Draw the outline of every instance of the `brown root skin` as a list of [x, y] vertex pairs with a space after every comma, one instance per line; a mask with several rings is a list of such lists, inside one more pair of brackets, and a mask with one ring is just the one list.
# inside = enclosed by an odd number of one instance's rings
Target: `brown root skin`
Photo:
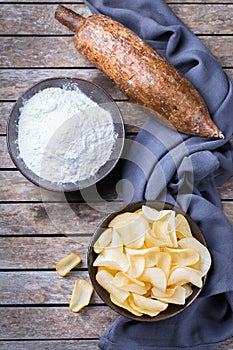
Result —
[[55, 18], [62, 24], [69, 28], [71, 31], [76, 32], [78, 31], [85, 21], [85, 18], [71, 10], [61, 5], [58, 5], [55, 12]]
[[82, 55], [103, 72], [127, 95], [129, 99], [156, 112], [169, 121], [175, 129], [184, 133], [199, 136], [219, 138], [224, 138], [222, 133], [213, 122], [204, 101], [198, 92], [190, 82], [163, 57], [155, 50], [133, 32], [121, 24], [106, 16], [98, 14], [94, 14], [86, 19], [72, 11], [67, 9], [63, 6], [58, 6], [55, 16], [61, 23], [70, 29], [75, 32], [74, 41], [75, 47]]

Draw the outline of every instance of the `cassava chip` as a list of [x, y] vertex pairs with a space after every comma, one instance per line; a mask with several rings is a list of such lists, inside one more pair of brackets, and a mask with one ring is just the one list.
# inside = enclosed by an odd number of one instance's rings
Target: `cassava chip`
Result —
[[170, 272], [171, 264], [171, 259], [172, 261], [170, 254], [169, 254], [165, 252], [160, 252], [156, 254], [157, 258], [156, 266], [162, 270], [165, 274], [167, 278]]
[[116, 229], [111, 229], [113, 230], [112, 233], [112, 240], [109, 246], [111, 248], [121, 248], [122, 252], [123, 250], [123, 241], [121, 237], [117, 231]]
[[193, 292], [191, 285], [191, 284], [188, 283], [181, 286], [184, 288], [185, 288], [186, 294], [186, 298], [188, 298]]
[[90, 300], [93, 293], [93, 289], [92, 285], [88, 282], [84, 280], [80, 279], [76, 280], [73, 290], [69, 306], [71, 311], [75, 312], [79, 312], [82, 308], [90, 303]]
[[180, 239], [184, 237], [192, 237], [192, 235], [191, 231], [190, 226], [186, 218], [181, 214], [177, 214], [175, 219], [176, 233], [178, 238]]
[[97, 282], [105, 289], [107, 290], [109, 294], [110, 294], [116, 299], [120, 302], [122, 303], [129, 297], [130, 293], [119, 288], [113, 285], [113, 279], [114, 277], [110, 273], [104, 270], [102, 270], [97, 272], [96, 277]]
[[[163, 296], [154, 296], [159, 300], [168, 303], [176, 304], [181, 305], [185, 304], [186, 295], [186, 291], [184, 287], [177, 285], [179, 286], [174, 287], [174, 289], [172, 290], [167, 289], [167, 296], [166, 294]], [[153, 295], [154, 294], [153, 292], [153, 288], [152, 291]]]
[[104, 230], [104, 232], [103, 232], [95, 243], [94, 246], [94, 250], [96, 253], [100, 253], [103, 249], [110, 245], [110, 244], [112, 240], [113, 229], [111, 228], [107, 228], [109, 229]]
[[167, 290], [166, 289], [167, 283], [166, 277], [164, 272], [159, 268], [151, 267], [153, 268], [145, 268], [145, 269], [142, 274], [139, 278], [142, 281], [148, 282], [152, 284], [152, 286], [153, 286], [163, 291]]
[[127, 274], [132, 277], [135, 278], [139, 277], [143, 272], [145, 267], [145, 260], [143, 256], [141, 255], [131, 255], [127, 254], [128, 259], [129, 263], [129, 267], [127, 271]]
[[125, 248], [127, 254], [131, 255], [129, 256], [141, 255], [144, 257], [145, 261], [145, 267], [150, 267], [155, 265], [157, 260], [157, 256], [156, 254], [160, 251], [158, 247], [151, 247], [153, 248], [135, 249]]
[[176, 247], [178, 246], [176, 233], [175, 220], [175, 213], [176, 212], [172, 211], [168, 219], [168, 233], [170, 237], [170, 240], [172, 244], [172, 247]]
[[60, 260], [56, 265], [56, 270], [59, 275], [63, 277], [65, 276], [75, 267], [81, 262], [81, 258], [80, 257], [76, 252], [73, 252], [71, 253]]
[[146, 206], [147, 205], [142, 205], [142, 215], [151, 223], [159, 218], [159, 211], [150, 207]]
[[131, 296], [133, 298], [129, 298], [129, 302], [130, 306], [137, 310], [137, 311], [150, 316], [153, 317], [159, 314], [160, 312], [165, 310], [168, 306], [168, 304], [154, 299], [148, 298], [145, 297], [134, 293], [132, 293]]
[[165, 247], [167, 245], [167, 241], [163, 240], [161, 240], [157, 238], [153, 235], [152, 230], [150, 230], [146, 232], [145, 236], [144, 245], [148, 248], [161, 247]]
[[169, 277], [168, 281], [168, 285], [181, 285], [185, 284], [189, 282], [200, 288], [202, 287], [202, 281], [201, 274], [196, 270], [189, 267], [183, 266], [178, 266], [174, 268], [173, 268]]
[[110, 294], [110, 298], [111, 300], [114, 304], [127, 310], [133, 314], [137, 316], [142, 316], [142, 313], [137, 311], [137, 310], [132, 308], [129, 303], [128, 299], [126, 299], [123, 303], [118, 300]]
[[143, 287], [145, 286], [144, 282], [141, 281], [131, 277], [125, 273], [121, 272], [118, 272], [115, 276], [112, 282], [114, 285], [120, 288], [125, 286], [130, 283], [134, 283], [135, 284]]
[[148, 222], [140, 215], [139, 214], [131, 213], [131, 215], [124, 215], [130, 213], [120, 214], [120, 218], [116, 217], [110, 222], [109, 226], [112, 227], [117, 230], [121, 237], [125, 246], [131, 248], [139, 248], [143, 246], [145, 237], [145, 234], [149, 228]]
[[199, 261], [195, 264], [191, 267], [195, 269], [196, 269], [200, 272], [202, 276], [206, 275], [211, 265], [211, 257], [209, 252], [207, 248], [196, 239], [193, 237], [188, 237], [181, 239], [179, 242], [179, 246], [185, 249], [186, 248], [193, 248], [198, 252], [199, 256]]
[[152, 226], [152, 230], [151, 232], [152, 236], [158, 240], [163, 242], [164, 244], [164, 246], [172, 246], [172, 244], [169, 233], [169, 222], [166, 220], [162, 220], [163, 219], [153, 222]]
[[112, 282], [112, 284], [121, 289], [129, 292], [133, 292], [142, 295], [146, 293], [148, 289], [145, 284], [145, 283], [129, 276], [126, 274], [122, 272], [118, 272], [115, 276]]
[[164, 251], [170, 254], [172, 260], [172, 264], [188, 266], [197, 263], [199, 259], [199, 255], [196, 249], [192, 248], [190, 248], [176, 249], [167, 247]]
[[126, 272], [127, 271], [129, 267], [129, 263], [126, 254], [123, 253], [121, 248], [106, 248], [98, 255], [93, 264], [93, 266], [103, 266], [110, 267], [110, 268]]

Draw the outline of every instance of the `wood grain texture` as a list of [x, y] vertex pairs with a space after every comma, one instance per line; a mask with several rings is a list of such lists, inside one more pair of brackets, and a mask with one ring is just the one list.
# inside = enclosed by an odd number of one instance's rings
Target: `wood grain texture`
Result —
[[[75, 48], [73, 42], [73, 36], [67, 37], [61, 37], [57, 36], [53, 37], [28, 37], [4, 37], [1, 39], [0, 56], [1, 58], [0, 63], [0, 67], [13, 67], [18, 68], [27, 67], [25, 68], [34, 67], [58, 67], [56, 68], [65, 67], [76, 68], [93, 67], [93, 65], [80, 54]], [[233, 36], [219, 36], [215, 37], [209, 36], [201, 36], [200, 39], [216, 57], [222, 66], [227, 66], [231, 67], [233, 62], [232, 54], [233, 48]], [[12, 55], [12, 47], [14, 47], [14, 55]]]
[[68, 202], [61, 203], [25, 204], [17, 204], [1, 205], [1, 219], [0, 234], [3, 235], [54, 235], [63, 234], [61, 235], [93, 234], [97, 226], [106, 215], [113, 211], [121, 208], [121, 202], [107, 202], [103, 201], [103, 203], [66, 203]]
[[42, 190], [28, 180], [18, 171], [0, 171], [0, 201], [8, 202], [11, 201], [33, 201], [65, 202], [66, 198], [70, 201], [83, 201], [83, 198], [89, 201], [121, 200], [122, 196], [121, 185], [116, 187], [121, 175], [121, 167], [119, 162], [112, 172], [97, 184], [92, 186], [85, 190], [75, 192], [67, 193], [65, 198], [61, 191], [61, 193], [53, 192], [45, 190]]
[[55, 269], [56, 264], [60, 259], [74, 251], [76, 251], [80, 256], [83, 262], [78, 266], [81, 268], [87, 268], [86, 259], [87, 249], [90, 241], [90, 237], [75, 237], [71, 238], [65, 237], [13, 237], [7, 238], [1, 237], [0, 256], [0, 269]]
[[[95, 68], [85, 69], [77, 69], [73, 68], [69, 69], [53, 68], [55, 69], [4, 69], [0, 70], [0, 79], [1, 83], [0, 88], [0, 99], [7, 103], [7, 100], [15, 100], [28, 89], [33, 85], [37, 83], [42, 80], [55, 77], [71, 77], [85, 79], [89, 80], [103, 87], [114, 99], [121, 100], [127, 100], [125, 95], [112, 81], [101, 72]], [[228, 74], [231, 79], [233, 79], [233, 68], [227, 68], [223, 70]]]
[[[4, 339], [4, 344], [8, 339], [21, 340], [31, 339], [30, 341], [38, 339], [65, 339], [82, 338], [83, 341], [89, 338], [98, 338], [109, 325], [111, 323], [118, 317], [117, 314], [105, 306], [88, 306], [79, 313], [75, 314], [69, 311], [68, 307], [33, 307], [19, 308], [15, 307], [9, 308], [4, 307], [0, 309], [0, 339]], [[220, 346], [215, 348], [214, 350], [230, 350], [233, 343], [233, 337]], [[34, 345], [38, 344], [34, 341]]]
[[[21, 341], [17, 341], [17, 350], [72, 350], [99, 350], [98, 344], [98, 340], [81, 340], [78, 339], [74, 340], [49, 340]], [[0, 344], [0, 349], [3, 350], [16, 350], [15, 345], [15, 343], [10, 341], [5, 341], [1, 343]]]
[[8, 100], [15, 100], [28, 89], [33, 85], [45, 79], [56, 77], [70, 77], [77, 78], [86, 79], [95, 83], [105, 88], [105, 89], [113, 98], [118, 99], [126, 99], [126, 96], [120, 90], [112, 81], [101, 72], [95, 68], [91, 69], [59, 69], [53, 68], [55, 69], [14, 69], [0, 70], [0, 79], [1, 83], [0, 88], [0, 100], [4, 100], [5, 103], [7, 99]]
[[[1, 15], [4, 20], [0, 22], [0, 34], [11, 35], [15, 34], [26, 35], [30, 34], [31, 35], [40, 34], [45, 35], [66, 34], [71, 33], [68, 29], [58, 23], [54, 18], [55, 9], [57, 5], [53, 4], [28, 4], [23, 6], [14, 3], [12, 4], [2, 4]], [[222, 3], [214, 4], [205, 4], [201, 3], [197, 6], [194, 4], [182, 4], [182, 6], [173, 3], [169, 5], [175, 13], [191, 30], [197, 34], [232, 34], [233, 14], [233, 4], [226, 4]], [[91, 14], [90, 10], [83, 4], [72, 5], [67, 6], [85, 17]]]
[[0, 136], [0, 168], [15, 168], [15, 166], [11, 159], [9, 154], [8, 151], [7, 146], [6, 137], [2, 136]]
[[[77, 315], [69, 311], [68, 305], [75, 278], [88, 278], [86, 259], [87, 249], [92, 233], [110, 208], [109, 203], [105, 203], [106, 199], [114, 199], [116, 190], [115, 186], [121, 174], [121, 165], [98, 189], [98, 194], [105, 194], [102, 203], [84, 203], [84, 198], [78, 193], [62, 197], [55, 194], [51, 196], [46, 190], [42, 199], [39, 189], [24, 178], [14, 167], [7, 152], [5, 136], [0, 137], [0, 209], [0, 295], [0, 350], [98, 350], [98, 337], [118, 316], [104, 305], [95, 293], [92, 298], [91, 305]], [[74, 49], [72, 33], [53, 18], [56, 6], [55, 0], [37, 0], [21, 1], [1, 0], [0, 23], [1, 44], [0, 51], [0, 97], [0, 135], [5, 135], [7, 120], [14, 101], [29, 87], [42, 79], [59, 76], [74, 76], [90, 80], [104, 87], [117, 101], [123, 115], [127, 133], [136, 133], [146, 119], [141, 112], [137, 111], [127, 102], [124, 94], [106, 77], [89, 63]], [[200, 38], [216, 57], [233, 80], [233, 35], [232, 31], [233, 17], [233, 2], [228, 0], [167, 0], [168, 4], [181, 19], [197, 34], [201, 34]], [[55, 263], [74, 249], [82, 256], [83, 263], [64, 279], [55, 273]], [[220, 188], [223, 209], [229, 220], [233, 225], [233, 178]], [[64, 0], [67, 6], [86, 16], [91, 13], [81, 0], [71, 4], [71, 0]], [[213, 349], [214, 350], [233, 350], [233, 337]], [[62, 201], [66, 203], [42, 202], [43, 198], [53, 201]], [[76, 237], [66, 236], [68, 233], [76, 233]], [[67, 200], [78, 202], [68, 204]]]
[[9, 102], [0, 102], [0, 134], [6, 134], [6, 130], [7, 122], [11, 109], [13, 105], [13, 103]]
[[[103, 218], [108, 214], [111, 209], [111, 204], [108, 202], [103, 204], [93, 203], [88, 204], [86, 203], [43, 203], [39, 204], [36, 203], [0, 204], [0, 235], [23, 236], [40, 235], [51, 236], [61, 234], [67, 235], [72, 232], [76, 234], [85, 234], [92, 235], [96, 228]], [[232, 225], [233, 225], [233, 202], [223, 202], [223, 210]], [[69, 206], [72, 218], [69, 220], [64, 212], [66, 206]], [[115, 209], [120, 209], [121, 203], [114, 202]]]
[[110, 212], [121, 208], [121, 203], [117, 202], [111, 203], [103, 201], [102, 203], [66, 203], [47, 203], [35, 204], [31, 203], [5, 204], [0, 204], [0, 235], [26, 235], [24, 236], [33, 235], [44, 235], [49, 236], [61, 234], [65, 235], [74, 234], [85, 234], [92, 235], [98, 225], [105, 216]]
[[[59, 276], [56, 272], [44, 271], [46, 272], [41, 271], [27, 272], [18, 271], [16, 272], [0, 272], [0, 286], [1, 300], [0, 302], [1, 306], [5, 305], [36, 305], [41, 304], [45, 305], [50, 304], [69, 304], [75, 280], [80, 279], [86, 280], [90, 282], [89, 276], [87, 271], [72, 271], [65, 278]], [[94, 291], [91, 299], [90, 304], [104, 304]]]
[[[98, 340], [82, 340], [76, 339], [78, 340], [55, 340], [21, 341], [17, 341], [17, 350], [74, 350], [99, 350], [98, 344]], [[214, 350], [233, 350], [233, 337], [220, 345], [212, 349]], [[15, 342], [5, 341], [0, 345], [1, 350], [15, 350]]]
[[[67, 34], [72, 34], [69, 30], [57, 22], [54, 16], [57, 5], [55, 4], [26, 4], [22, 6], [21, 4], [2, 4], [1, 7], [1, 16], [4, 21], [2, 19], [0, 26], [0, 34], [10, 35], [14, 34], [21, 35], [25, 35], [38, 34], [42, 35]], [[87, 7], [83, 4], [71, 5], [69, 3], [68, 7], [76, 11], [81, 15], [85, 17], [89, 16], [91, 13]]]
[[[36, 186], [27, 180], [22, 174], [17, 171], [0, 171], [0, 180], [1, 188], [5, 190], [0, 192], [0, 201], [8, 202], [11, 201], [42, 201], [42, 198], [53, 202], [58, 200], [57, 198], [54, 193], [51, 197], [50, 192], [46, 191], [43, 192], [43, 198], [41, 194], [40, 188]], [[113, 194], [113, 190], [116, 189], [116, 185], [120, 178], [114, 177], [114, 172], [117, 172], [117, 168], [110, 175], [99, 183], [97, 187], [93, 186], [91, 187], [90, 191], [85, 191], [80, 195], [87, 193], [89, 201], [96, 201], [98, 198], [106, 200], [109, 199], [116, 199], [116, 194]], [[233, 199], [233, 177], [220, 188], [220, 195], [222, 199]], [[70, 200], [78, 200], [81, 198], [79, 193], [73, 193], [68, 196]], [[121, 200], [122, 197], [120, 187], [118, 199]], [[58, 201], [62, 201], [59, 196]], [[108, 188], [105, 186], [108, 184]]]
[[79, 313], [73, 313], [66, 307], [29, 307], [21, 308], [13, 307], [9, 308], [5, 307], [0, 308], [0, 339], [31, 339], [68, 339], [81, 338], [85, 339], [92, 338], [98, 338], [102, 332], [106, 329], [109, 324], [115, 320], [117, 316], [115, 312], [109, 310], [104, 306], [88, 306]]

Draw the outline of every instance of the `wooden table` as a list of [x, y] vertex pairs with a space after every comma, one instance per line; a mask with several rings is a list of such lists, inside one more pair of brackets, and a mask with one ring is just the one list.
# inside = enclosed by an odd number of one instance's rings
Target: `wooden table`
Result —
[[[88, 79], [106, 88], [122, 110], [128, 138], [133, 138], [144, 121], [142, 115], [133, 113], [123, 93], [105, 76], [77, 53], [72, 43], [72, 34], [53, 19], [56, 6], [53, 0], [6, 1], [0, 0], [1, 65], [0, 106], [0, 231], [1, 238], [0, 253], [0, 340], [0, 350], [37, 350], [54, 349], [58, 350], [97, 349], [98, 337], [117, 316], [94, 295], [90, 305], [78, 314], [70, 313], [68, 306], [75, 279], [80, 278], [88, 279], [86, 264], [86, 252], [91, 235], [105, 213], [97, 209], [95, 204], [89, 206], [78, 193], [66, 196], [72, 209], [76, 214], [75, 224], [64, 218], [62, 199], [58, 197], [49, 197], [46, 191], [42, 194], [38, 188], [25, 179], [15, 167], [8, 154], [6, 143], [6, 125], [10, 110], [18, 96], [35, 83], [48, 77], [69, 76]], [[227, 73], [233, 78], [233, 4], [226, 0], [173, 0], [168, 2], [177, 15], [193, 30], [216, 56]], [[82, 256], [83, 263], [66, 278], [59, 277], [55, 271], [55, 262], [75, 249]], [[99, 186], [99, 192], [105, 200], [114, 200], [116, 196], [115, 184], [120, 178], [121, 167], [119, 163], [115, 171]], [[233, 178], [220, 188], [223, 210], [233, 223]], [[86, 16], [91, 13], [80, 0], [67, 6]], [[233, 349], [233, 337], [215, 349]], [[45, 198], [51, 202], [43, 204]]]

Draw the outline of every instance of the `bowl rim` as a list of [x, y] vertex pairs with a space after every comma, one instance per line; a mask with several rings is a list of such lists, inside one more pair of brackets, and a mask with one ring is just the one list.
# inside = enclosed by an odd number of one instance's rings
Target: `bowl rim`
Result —
[[[199, 288], [193, 285], [193, 292], [186, 300], [185, 305], [169, 304], [167, 309], [157, 315], [158, 316], [151, 317], [143, 314], [142, 316], [137, 316], [111, 302], [109, 298], [109, 294], [104, 288], [100, 286], [96, 280], [95, 275], [97, 268], [92, 266], [93, 263], [98, 254], [94, 252], [93, 246], [96, 241], [102, 233], [107, 227], [106, 225], [116, 216], [123, 213], [127, 211], [134, 211], [138, 209], [143, 205], [147, 205], [158, 210], [167, 209], [171, 209], [177, 213], [183, 214], [188, 221], [194, 238], [195, 238], [206, 247], [207, 247], [206, 241], [200, 229], [194, 220], [190, 216], [177, 206], [170, 203], [156, 200], [144, 200], [132, 202], [127, 205], [123, 208], [109, 214], [105, 216], [97, 227], [91, 239], [88, 247], [87, 256], [87, 263], [89, 276], [95, 291], [102, 300], [106, 304], [112, 309], [119, 314], [130, 319], [143, 322], [150, 322], [161, 321], [175, 316], [188, 308], [197, 298], [203, 289], [208, 275], [208, 273], [202, 277], [202, 286], [203, 287]], [[171, 308], [173, 311], [168, 313]], [[195, 230], [195, 234], [193, 234], [193, 230]]]
[[[125, 140], [125, 130], [122, 112], [110, 94], [101, 86], [89, 80], [82, 78], [61, 76], [59, 77], [52, 77], [43, 79], [32, 85], [21, 94], [16, 100], [10, 111], [6, 128], [6, 139], [8, 152], [12, 161], [23, 176], [35, 185], [44, 189], [56, 192], [73, 192], [83, 190], [91, 186], [96, 184], [105, 178], [114, 168], [118, 162], [122, 154]], [[120, 137], [117, 137], [117, 155], [113, 161], [110, 158], [98, 171], [93, 177], [78, 182], [58, 184], [42, 178], [34, 173], [25, 163], [22, 158], [19, 157], [19, 150], [17, 150], [17, 139], [11, 139], [11, 132], [13, 125], [17, 128], [20, 112], [16, 110], [23, 106], [24, 101], [29, 99], [37, 93], [47, 88], [54, 87], [58, 87], [62, 88], [66, 84], [72, 84], [73, 82], [78, 88], [80, 83], [87, 84], [98, 90], [110, 101], [105, 104], [111, 105], [117, 113], [118, 123], [113, 122], [114, 126], [118, 128], [120, 132]], [[97, 175], [100, 170], [107, 165], [109, 165], [107, 170], [100, 176]], [[52, 85], [57, 82], [57, 83], [61, 82], [60, 86], [56, 85]], [[81, 184], [87, 182], [87, 186]], [[34, 92], [30, 95], [31, 90]], [[14, 112], [17, 114], [15, 118]], [[18, 135], [18, 131], [15, 131]], [[49, 85], [42, 87], [47, 84]], [[111, 160], [112, 164], [110, 164]]]

